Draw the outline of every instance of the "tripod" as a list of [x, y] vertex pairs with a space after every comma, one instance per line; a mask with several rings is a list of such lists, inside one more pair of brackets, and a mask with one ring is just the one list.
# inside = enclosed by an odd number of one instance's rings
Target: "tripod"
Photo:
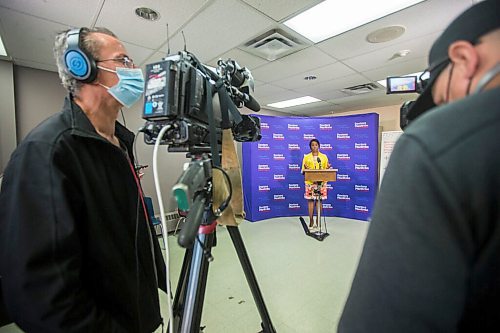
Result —
[[[182, 232], [188, 233], [199, 225], [194, 243], [189, 236], [183, 237], [179, 235], [179, 243], [186, 245], [193, 243], [192, 247], [187, 246], [174, 299], [173, 308], [173, 321], [175, 333], [199, 333], [209, 265], [212, 259], [210, 252], [213, 246], [216, 246], [216, 220], [211, 218], [211, 185], [205, 187], [206, 191], [197, 195], [193, 204]], [[226, 226], [241, 264], [258, 310], [262, 321], [261, 323], [262, 333], [276, 333], [273, 326], [242, 239], [238, 227], [232, 226]], [[191, 179], [194, 173], [201, 174], [204, 167], [198, 167], [198, 171], [185, 170]], [[180, 183], [184, 182], [181, 175]]]
[[[177, 332], [188, 333], [199, 332], [209, 265], [206, 255], [216, 243], [216, 237], [215, 228], [217, 223], [215, 221], [210, 224], [200, 227], [198, 235], [199, 242], [196, 241], [192, 249], [187, 249], [184, 257], [179, 280], [173, 304], [174, 326]], [[234, 245], [251, 291], [262, 321], [261, 324], [262, 332], [267, 333], [272, 333], [276, 332], [273, 326], [253, 270], [240, 233], [238, 227], [228, 226], [227, 229]]]

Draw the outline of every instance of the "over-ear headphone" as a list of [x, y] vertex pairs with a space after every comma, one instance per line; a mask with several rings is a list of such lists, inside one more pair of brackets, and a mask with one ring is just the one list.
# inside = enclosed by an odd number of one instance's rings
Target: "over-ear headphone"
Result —
[[64, 54], [64, 63], [70, 75], [75, 79], [83, 83], [89, 83], [94, 81], [97, 75], [97, 66], [95, 61], [91, 55], [80, 48], [80, 35], [81, 29], [73, 29], [68, 32], [67, 37], [67, 48]]

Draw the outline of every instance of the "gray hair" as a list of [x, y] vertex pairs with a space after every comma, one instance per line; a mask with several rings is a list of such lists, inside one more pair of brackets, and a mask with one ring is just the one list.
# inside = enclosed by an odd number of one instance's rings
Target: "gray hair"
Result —
[[[71, 75], [66, 67], [64, 59], [64, 54], [68, 46], [67, 43], [68, 32], [73, 29], [68, 29], [57, 34], [55, 41], [54, 49], [53, 49], [59, 74], [62, 84], [68, 92], [70, 92], [73, 96], [77, 96], [82, 84]], [[102, 45], [90, 36], [93, 33], [101, 33], [112, 36], [116, 38], [116, 35], [108, 29], [100, 27], [96, 27], [94, 28], [81, 28], [80, 33], [80, 48], [94, 59], [98, 59], [99, 55], [99, 50]]]

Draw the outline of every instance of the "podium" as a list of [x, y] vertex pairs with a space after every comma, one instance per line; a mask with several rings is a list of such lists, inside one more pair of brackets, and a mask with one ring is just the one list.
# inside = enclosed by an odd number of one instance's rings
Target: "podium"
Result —
[[[320, 189], [316, 189], [313, 194], [313, 199], [316, 205], [316, 220], [319, 226], [319, 231], [311, 232], [308, 227], [306, 223], [302, 217], [299, 218], [305, 232], [309, 236], [321, 241], [329, 235], [328, 231], [327, 233], [326, 223], [324, 223], [324, 231], [323, 233], [321, 222], [322, 202]], [[305, 180], [317, 183], [320, 185], [324, 182], [330, 181], [335, 182], [338, 169], [304, 169]]]

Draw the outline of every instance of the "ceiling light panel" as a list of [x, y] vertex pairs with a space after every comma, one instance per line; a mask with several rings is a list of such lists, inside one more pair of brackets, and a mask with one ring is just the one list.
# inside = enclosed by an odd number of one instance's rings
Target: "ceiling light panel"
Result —
[[281, 108], [285, 108], [300, 105], [312, 103], [321, 101], [319, 99], [309, 96], [304, 96], [306, 97], [302, 97], [284, 101], [279, 102], [266, 105], [270, 107]]
[[423, 1], [424, 0], [353, 0], [345, 1], [327, 0], [319, 4], [284, 22], [285, 25], [307, 38], [316, 43], [337, 35], [408, 7]]

